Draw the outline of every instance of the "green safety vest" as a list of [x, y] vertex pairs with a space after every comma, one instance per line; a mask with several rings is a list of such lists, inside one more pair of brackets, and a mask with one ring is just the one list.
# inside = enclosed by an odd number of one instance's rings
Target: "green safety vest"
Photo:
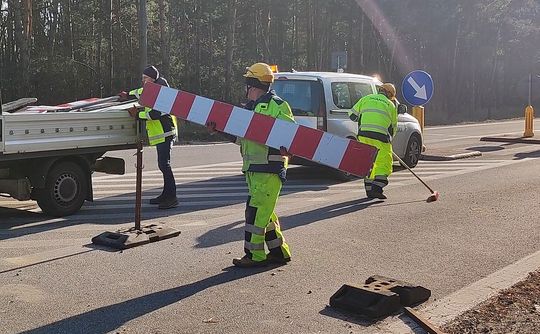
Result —
[[379, 140], [383, 142], [391, 142], [392, 138], [395, 134], [397, 130], [397, 111], [394, 103], [383, 94], [370, 94], [360, 99], [353, 107], [353, 112], [358, 114], [358, 137], [366, 137]]
[[[240, 139], [241, 151], [243, 159], [243, 164], [242, 171], [261, 172], [277, 174], [281, 173], [287, 168], [288, 162], [288, 158], [281, 155], [279, 150], [245, 139]], [[291, 122], [295, 122], [291, 109], [288, 103], [276, 96], [272, 91], [257, 100], [253, 109], [254, 112]]]
[[[138, 117], [140, 119], [144, 119], [146, 124], [146, 129], [148, 137], [149, 143], [152, 146], [165, 142], [166, 138], [172, 136], [176, 136], [177, 122], [176, 117], [171, 115], [172, 121], [174, 126], [169, 132], [165, 132], [161, 117], [158, 119], [151, 119], [149, 114], [152, 110], [151, 108], [145, 107], [144, 111], [139, 112]], [[129, 95], [135, 95], [138, 100], [143, 92], [143, 87], [136, 89], [129, 92]]]

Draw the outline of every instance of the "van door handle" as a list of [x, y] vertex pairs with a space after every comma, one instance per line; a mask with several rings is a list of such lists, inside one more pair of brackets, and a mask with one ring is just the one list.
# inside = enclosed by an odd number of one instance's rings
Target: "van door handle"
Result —
[[348, 114], [348, 110], [330, 110], [330, 113], [333, 114]]

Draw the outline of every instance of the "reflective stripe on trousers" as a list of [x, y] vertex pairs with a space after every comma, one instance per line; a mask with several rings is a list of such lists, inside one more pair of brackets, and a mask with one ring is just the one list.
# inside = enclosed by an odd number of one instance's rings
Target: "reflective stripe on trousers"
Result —
[[278, 218], [274, 211], [281, 188], [281, 181], [276, 174], [252, 172], [246, 172], [246, 180], [248, 184], [249, 192], [249, 196], [246, 204], [245, 217], [246, 220], [244, 249], [247, 256], [255, 261], [264, 261], [266, 257], [264, 244], [274, 256], [285, 258], [290, 256], [289, 246], [285, 242], [279, 224]]
[[379, 130], [374, 132], [379, 132], [385, 135], [387, 135], [391, 138], [392, 138], [392, 134], [389, 133], [388, 128], [386, 128], [382, 126], [376, 125], [361, 124], [360, 123], [358, 132], [363, 131], [368, 131]]
[[364, 137], [359, 137], [359, 142], [366, 144], [376, 147], [378, 151], [373, 167], [369, 176], [363, 180], [367, 191], [372, 190], [372, 186], [376, 186], [381, 188], [385, 187], [388, 183], [388, 176], [390, 176], [392, 172], [392, 143], [384, 143], [378, 140]]

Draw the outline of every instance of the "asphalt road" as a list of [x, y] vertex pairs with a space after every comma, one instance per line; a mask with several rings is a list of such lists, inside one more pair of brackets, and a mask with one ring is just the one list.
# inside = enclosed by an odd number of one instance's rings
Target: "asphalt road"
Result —
[[[120, 252], [107, 251], [90, 245], [90, 238], [104, 231], [132, 226], [134, 178], [131, 168], [125, 176], [95, 175], [96, 201], [85, 206], [77, 215], [64, 219], [51, 219], [42, 215], [34, 204], [0, 199], [0, 333], [351, 333], [378, 332], [377, 325], [335, 311], [327, 307], [330, 296], [344, 283], [360, 284], [370, 275], [379, 274], [423, 285], [433, 291], [432, 300], [441, 298], [539, 250], [540, 182], [539, 167], [540, 147], [521, 144], [486, 143], [477, 141], [480, 136], [522, 132], [523, 120], [488, 124], [426, 128], [427, 152], [481, 150], [483, 157], [445, 162], [422, 161], [415, 170], [441, 193], [440, 201], [429, 204], [424, 201], [430, 193], [399, 166], [391, 177], [387, 201], [364, 201], [361, 181], [337, 182], [327, 170], [301, 167], [292, 168], [276, 210], [293, 253], [293, 261], [287, 266], [257, 270], [236, 269], [231, 266], [231, 257], [242, 256], [243, 214], [246, 191], [240, 171], [238, 147], [233, 144], [175, 147], [173, 157], [181, 205], [171, 211], [160, 211], [148, 205], [143, 206], [144, 223], [160, 222], [182, 230], [179, 237]], [[160, 175], [155, 164], [155, 150], [147, 149], [145, 153], [144, 199], [150, 198], [160, 191]], [[115, 156], [124, 156], [133, 165], [133, 152], [115, 152]]]

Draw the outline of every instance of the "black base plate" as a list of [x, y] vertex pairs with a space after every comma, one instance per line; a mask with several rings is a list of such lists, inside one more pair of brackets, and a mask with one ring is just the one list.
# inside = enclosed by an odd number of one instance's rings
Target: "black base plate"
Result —
[[143, 225], [140, 231], [134, 228], [119, 230], [116, 232], [104, 232], [92, 238], [92, 243], [99, 245], [121, 250], [138, 246], [178, 236], [181, 232], [181, 231], [159, 224]]

